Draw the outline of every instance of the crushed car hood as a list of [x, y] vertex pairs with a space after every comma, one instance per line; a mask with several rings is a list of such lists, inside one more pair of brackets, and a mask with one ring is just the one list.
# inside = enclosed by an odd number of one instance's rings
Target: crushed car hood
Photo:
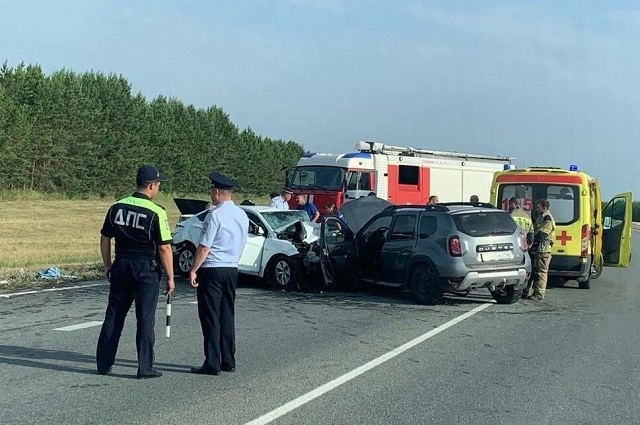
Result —
[[356, 233], [374, 216], [393, 204], [383, 199], [373, 196], [367, 196], [345, 202], [338, 210], [338, 217], [345, 222], [352, 231]]
[[320, 224], [313, 225], [315, 224], [309, 222], [305, 222], [301, 220], [297, 221], [273, 230], [277, 233], [281, 233], [288, 228], [298, 223], [302, 225], [305, 231], [306, 236], [303, 241], [310, 244], [318, 240], [320, 232]]
[[195, 199], [175, 198], [174, 197], [174, 201], [181, 215], [192, 215], [197, 214], [205, 210], [209, 207], [210, 202], [208, 201]]

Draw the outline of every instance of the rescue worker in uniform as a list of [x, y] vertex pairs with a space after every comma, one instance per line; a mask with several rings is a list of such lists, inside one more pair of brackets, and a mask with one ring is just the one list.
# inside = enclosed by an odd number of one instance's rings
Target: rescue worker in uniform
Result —
[[551, 252], [553, 243], [555, 239], [555, 221], [549, 210], [549, 203], [547, 199], [536, 200], [536, 210], [538, 214], [534, 226], [534, 236], [532, 250], [532, 255], [534, 256], [533, 267], [535, 275], [532, 294], [527, 298], [535, 300], [540, 300], [544, 299], [547, 283], [549, 266], [552, 256]]
[[[99, 374], [104, 375], [110, 372], [114, 363], [119, 341], [127, 313], [134, 301], [137, 325], [136, 343], [138, 358], [137, 378], [141, 379], [161, 377], [162, 373], [153, 369], [155, 336], [154, 330], [160, 278], [160, 269], [157, 262], [158, 256], [167, 277], [166, 294], [172, 294], [175, 288], [171, 245], [172, 239], [165, 209], [151, 201], [158, 193], [161, 182], [167, 179], [152, 165], [142, 165], [137, 172], [136, 183], [137, 187], [135, 193], [114, 203], [108, 210], [101, 232], [100, 250], [104, 266], [104, 275], [110, 283], [110, 290], [107, 309], [97, 345], [97, 370]], [[115, 238], [115, 261], [111, 261], [111, 238]]]
[[281, 193], [281, 194], [276, 196], [271, 199], [269, 206], [275, 208], [285, 210], [289, 210], [289, 205], [288, 203], [294, 193], [289, 189], [285, 188]]
[[[533, 240], [533, 223], [531, 217], [526, 212], [521, 209], [520, 199], [516, 197], [509, 198], [508, 208], [512, 218], [522, 233], [525, 237], [526, 246], [524, 247], [531, 259], [531, 263], [533, 268], [533, 258], [532, 258], [528, 248], [531, 247]], [[533, 277], [529, 281], [522, 295], [523, 298], [527, 298], [531, 295], [533, 279]]]
[[249, 221], [245, 212], [232, 201], [232, 192], [235, 185], [233, 181], [218, 172], [212, 172], [209, 177], [211, 183], [209, 194], [214, 207], [205, 218], [200, 242], [195, 254], [193, 266], [189, 274], [190, 285], [197, 288], [198, 313], [203, 333], [205, 359], [202, 366], [190, 368], [193, 373], [208, 375], [218, 375], [220, 371], [235, 372], [235, 336], [234, 309], [238, 271], [238, 263], [247, 240]]

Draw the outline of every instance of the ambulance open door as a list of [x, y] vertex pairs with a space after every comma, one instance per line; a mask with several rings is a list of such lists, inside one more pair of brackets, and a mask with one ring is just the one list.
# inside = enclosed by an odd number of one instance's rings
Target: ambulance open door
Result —
[[602, 217], [602, 242], [603, 246], [602, 250], [603, 254], [604, 265], [612, 267], [629, 267], [631, 256], [632, 224], [632, 193], [628, 192], [616, 195], [610, 200], [603, 210]]

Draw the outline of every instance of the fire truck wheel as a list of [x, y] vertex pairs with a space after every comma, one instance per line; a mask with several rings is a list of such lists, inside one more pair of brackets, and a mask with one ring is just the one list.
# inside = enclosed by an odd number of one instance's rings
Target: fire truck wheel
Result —
[[417, 304], [428, 305], [434, 305], [440, 303], [443, 298], [443, 291], [440, 282], [440, 277], [436, 269], [432, 266], [425, 264], [420, 264], [415, 267], [410, 276], [410, 288], [415, 300]]
[[268, 280], [271, 284], [285, 288], [292, 288], [298, 286], [299, 276], [299, 268], [296, 261], [284, 255], [278, 255], [270, 260], [268, 271]]

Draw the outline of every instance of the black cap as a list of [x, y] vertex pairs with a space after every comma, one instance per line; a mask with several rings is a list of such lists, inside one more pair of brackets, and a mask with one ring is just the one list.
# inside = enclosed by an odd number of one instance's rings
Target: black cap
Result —
[[136, 179], [136, 183], [141, 186], [147, 182], [158, 181], [167, 181], [166, 175], [160, 172], [155, 166], [151, 165], [143, 165], [138, 168]]
[[232, 190], [235, 186], [235, 182], [227, 177], [218, 172], [214, 171], [209, 176], [211, 183], [211, 187], [226, 190]]

